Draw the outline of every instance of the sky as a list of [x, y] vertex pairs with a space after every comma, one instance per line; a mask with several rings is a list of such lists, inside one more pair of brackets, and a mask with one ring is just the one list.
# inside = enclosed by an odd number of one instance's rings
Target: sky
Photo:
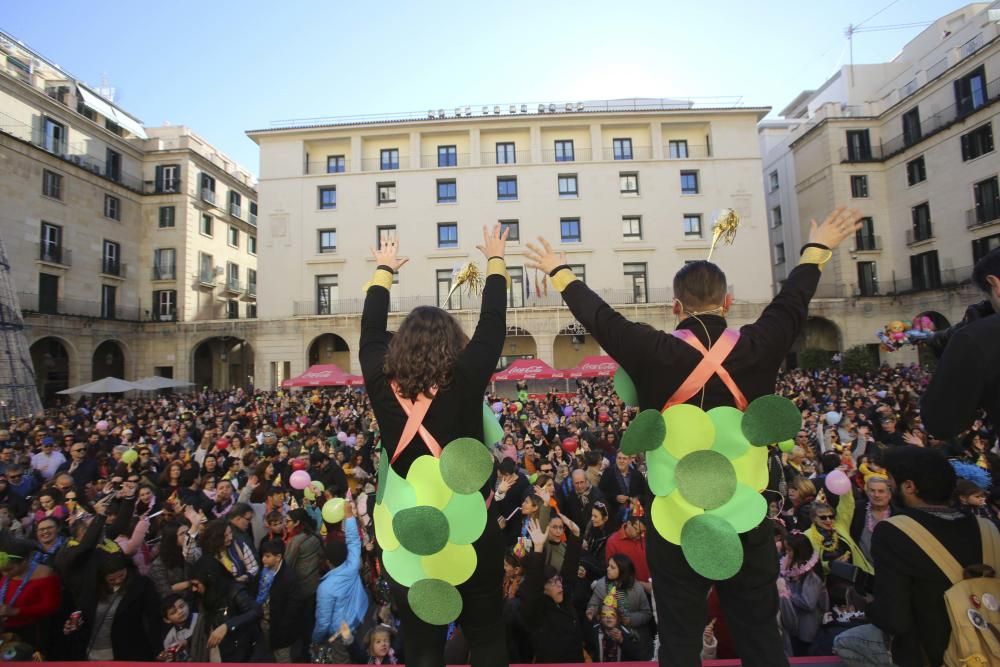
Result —
[[[341, 0], [219, 0], [148, 2], [52, 0], [43, 13], [32, 3], [0, 0], [0, 27], [91, 86], [106, 81], [117, 90], [117, 103], [149, 126], [184, 124], [254, 173], [258, 173], [258, 150], [244, 131], [268, 127], [273, 121], [514, 103], [611, 99], [630, 97], [741, 98], [744, 105], [772, 106], [776, 114], [802, 90], [819, 87], [849, 57], [845, 28], [850, 24], [874, 27], [931, 21], [968, 3], [957, 0], [717, 1], [631, 0], [626, 2], [549, 0], [382, 2], [348, 3]], [[853, 50], [855, 63], [888, 61], [923, 27], [856, 33]]]

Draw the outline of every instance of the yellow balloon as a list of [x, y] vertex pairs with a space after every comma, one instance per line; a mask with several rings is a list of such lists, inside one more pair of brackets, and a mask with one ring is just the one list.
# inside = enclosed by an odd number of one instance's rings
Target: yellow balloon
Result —
[[398, 548], [400, 544], [393, 531], [392, 520], [392, 515], [384, 504], [376, 504], [374, 510], [374, 519], [376, 539], [384, 551], [391, 551]]
[[765, 489], [768, 483], [768, 476], [767, 461], [768, 451], [766, 447], [750, 447], [746, 453], [731, 461], [736, 471], [738, 481], [750, 487], [759, 492]]
[[693, 517], [701, 514], [705, 511], [693, 505], [684, 500], [680, 493], [674, 492], [667, 496], [658, 496], [652, 501], [651, 514], [653, 526], [662, 537], [669, 542], [679, 545], [681, 541], [681, 532], [685, 523]]
[[435, 554], [422, 557], [422, 566], [424, 571], [429, 578], [437, 578], [455, 586], [459, 585], [469, 579], [476, 569], [477, 561], [475, 550], [472, 545], [460, 545], [449, 543]]
[[451, 499], [453, 492], [447, 485], [442, 478], [438, 459], [428, 455], [419, 456], [412, 464], [407, 474], [406, 479], [414, 489], [416, 498], [416, 505], [429, 505], [442, 511]]
[[677, 404], [664, 411], [663, 416], [666, 429], [664, 444], [670, 454], [679, 459], [692, 452], [711, 448], [715, 437], [715, 426], [708, 414], [696, 406], [687, 404]]

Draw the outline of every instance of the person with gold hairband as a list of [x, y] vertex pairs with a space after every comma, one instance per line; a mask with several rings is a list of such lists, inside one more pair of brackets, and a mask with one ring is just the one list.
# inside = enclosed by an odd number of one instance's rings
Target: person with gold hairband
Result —
[[[665, 405], [688, 403], [707, 411], [718, 406], [735, 406], [743, 410], [752, 399], [774, 393], [777, 372], [805, 324], [809, 302], [815, 292], [824, 264], [830, 260], [836, 247], [859, 228], [860, 212], [840, 207], [819, 224], [812, 220], [808, 243], [802, 247], [800, 263], [789, 274], [780, 291], [755, 322], [738, 330], [728, 329], [725, 317], [733, 303], [724, 272], [715, 264], [703, 260], [684, 265], [673, 278], [673, 311], [680, 321], [675, 332], [667, 333], [642, 323], [631, 322], [606, 303], [573, 274], [562, 253], [557, 253], [543, 237], [538, 245], [528, 243], [527, 265], [547, 273], [577, 320], [634, 381], [640, 409], [662, 410]], [[775, 583], [778, 571], [770, 529], [763, 524], [739, 535], [744, 553], [741, 569], [731, 579], [715, 582], [738, 651], [745, 667], [775, 667], [788, 664], [777, 625], [778, 601]], [[707, 592], [713, 582], [692, 570], [679, 545], [668, 542], [655, 530], [649, 530], [647, 544], [661, 638], [659, 661], [662, 666], [691, 667], [701, 664], [702, 635], [707, 619]]]
[[[440, 485], [447, 456], [455, 455], [473, 440], [484, 441], [483, 397], [501, 355], [506, 333], [507, 273], [504, 257], [507, 231], [496, 225], [490, 230], [483, 228], [483, 243], [477, 247], [488, 260], [479, 320], [471, 340], [456, 319], [445, 309], [421, 305], [407, 315], [394, 335], [387, 330], [392, 278], [408, 259], [398, 255], [398, 240], [393, 236], [382, 237], [379, 249], [371, 249], [378, 266], [366, 290], [359, 353], [364, 380], [385, 448], [381, 456], [377, 502], [374, 515], [376, 535], [383, 550], [383, 563], [391, 581], [391, 591], [402, 621], [406, 664], [424, 667], [443, 667], [448, 622], [456, 620], [469, 644], [474, 667], [504, 666], [508, 664], [505, 634], [496, 630], [503, 611], [502, 583], [504, 546], [495, 504], [490, 502], [496, 473], [486, 446], [472, 447], [472, 453], [489, 457], [475, 488], [463, 491], [463, 499], [477, 501], [482, 522], [478, 536], [453, 541], [458, 525], [440, 520], [447, 499], [460, 494]], [[442, 594], [445, 604], [429, 609], [425, 597], [409, 593], [428, 582]], [[401, 510], [387, 499], [395, 487], [408, 489], [411, 508]], [[407, 535], [418, 541], [431, 535], [447, 539], [426, 550], [405, 541]], [[429, 485], [436, 481], [441, 501], [439, 508], [427, 501]], [[401, 553], [406, 560], [411, 578], [395, 566]], [[433, 520], [426, 531], [421, 521], [430, 514]], [[466, 268], [465, 276], [482, 275]], [[448, 559], [461, 553], [461, 562]]]

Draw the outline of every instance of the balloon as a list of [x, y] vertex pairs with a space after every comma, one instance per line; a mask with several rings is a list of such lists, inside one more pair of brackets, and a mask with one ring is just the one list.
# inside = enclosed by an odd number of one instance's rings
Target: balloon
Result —
[[304, 470], [296, 470], [290, 475], [289, 482], [293, 489], [301, 490], [307, 487], [311, 481], [311, 478], [308, 472]]
[[297, 458], [292, 460], [290, 464], [290, 468], [294, 471], [305, 471], [308, 467], [308, 460]]
[[574, 409], [570, 406], [566, 406], [563, 408], [563, 412], [564, 416], [569, 417], [573, 416], [574, 412]]
[[316, 494], [312, 486], [306, 486], [303, 490], [303, 495], [306, 500], [314, 501], [316, 498]]
[[851, 491], [851, 484], [850, 480], [844, 472], [838, 469], [827, 474], [825, 481], [826, 488], [832, 493], [839, 496], [845, 495]]
[[577, 438], [573, 437], [568, 437], [561, 441], [563, 450], [571, 454], [575, 453], [578, 446], [578, 442]]
[[325, 490], [325, 486], [321, 481], [317, 480], [313, 480], [309, 482], [309, 487], [317, 494], [322, 494]]
[[835, 411], [829, 411], [824, 416], [826, 423], [831, 426], [835, 426], [839, 424], [842, 418], [841, 414]]
[[346, 442], [348, 437], [346, 433], [342, 431], [341, 431], [337, 433], [337, 440], [342, 443]]
[[100, 431], [107, 431], [109, 427], [109, 423], [105, 420], [101, 420], [96, 423], [96, 428]]
[[216, 448], [223, 450], [228, 449], [229, 443], [227, 438], [222, 437], [216, 440], [215, 444]]
[[121, 457], [121, 461], [129, 465], [130, 465], [138, 460], [138, 453], [134, 449], [130, 449], [122, 453]]
[[332, 524], [342, 521], [344, 517], [344, 498], [333, 498], [326, 502], [322, 509], [322, 517], [325, 522]]
[[503, 412], [503, 404], [500, 400], [492, 404], [492, 409], [494, 413], [499, 414]]
[[347, 437], [347, 442], [348, 446], [354, 447], [356, 445], [357, 441], [357, 440], [356, 436], [352, 435]]
[[515, 401], [514, 403], [515, 409], [516, 407], [516, 412], [520, 412], [523, 408], [523, 404], [519, 401]]

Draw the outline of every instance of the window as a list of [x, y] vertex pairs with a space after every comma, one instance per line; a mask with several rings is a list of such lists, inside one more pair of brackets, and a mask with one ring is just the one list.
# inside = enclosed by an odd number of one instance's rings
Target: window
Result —
[[46, 222], [41, 222], [40, 260], [57, 263], [62, 263], [63, 259], [62, 246], [62, 227]]
[[257, 221], [258, 209], [257, 202], [251, 201], [249, 205], [249, 212], [248, 223], [256, 227]]
[[376, 227], [376, 248], [380, 247], [383, 240], [389, 237], [396, 237], [396, 225], [381, 225]]
[[154, 183], [156, 192], [161, 193], [174, 193], [179, 191], [180, 185], [180, 165], [158, 165], [155, 169], [155, 179]]
[[338, 276], [334, 274], [330, 275], [320, 275], [316, 277], [317, 303], [317, 314], [322, 315], [327, 315], [335, 313], [338, 306], [339, 292]]
[[769, 177], [769, 190], [773, 192], [774, 191], [779, 189], [779, 178], [777, 170], [770, 172]]
[[919, 108], [915, 107], [902, 115], [903, 139], [905, 146], [909, 146], [919, 141], [922, 136], [919, 112]]
[[226, 284], [228, 289], [233, 290], [239, 290], [240, 286], [240, 278], [239, 280], [240, 270], [239, 265], [232, 262], [227, 262], [227, 282]]
[[448, 295], [451, 289], [453, 272], [450, 270], [436, 270], [437, 302], [438, 307], [448, 309], [461, 309], [461, 290], [456, 290], [449, 300]]
[[42, 145], [44, 149], [50, 152], [58, 154], [64, 154], [66, 150], [67, 133], [64, 125], [48, 117], [43, 117], [43, 128]]
[[457, 200], [457, 185], [455, 179], [439, 179], [437, 182], [437, 203], [455, 203]]
[[915, 242], [923, 241], [932, 238], [932, 230], [929, 204], [925, 202], [919, 205], [912, 207], [911, 212], [912, 224], [913, 228], [912, 239]]
[[214, 285], [215, 283], [214, 259], [212, 255], [205, 253], [199, 253], [199, 281], [204, 284], [210, 285]]
[[382, 149], [380, 152], [380, 168], [383, 170], [395, 170], [399, 169], [399, 150], [395, 148], [391, 149]]
[[580, 281], [586, 284], [586, 272], [585, 265], [579, 264], [568, 265], [569, 268]]
[[1000, 246], [1000, 234], [997, 234], [978, 239], [972, 241], [973, 253], [973, 264], [977, 263], [983, 257], [988, 253]]
[[104, 216], [111, 219], [120, 220], [121, 212], [121, 203], [119, 198], [105, 193], [104, 206]]
[[331, 210], [336, 209], [337, 199], [337, 193], [336, 186], [322, 186], [318, 188], [318, 206], [320, 210]]
[[56, 199], [61, 199], [63, 177], [58, 173], [45, 169], [43, 172], [43, 187], [42, 191], [44, 196], [50, 197]]
[[161, 249], [154, 249], [153, 276], [153, 280], [174, 280], [176, 277], [176, 250], [172, 248], [165, 248]]
[[438, 146], [438, 167], [450, 167], [457, 166], [457, 147], [453, 145], [446, 145], [444, 146]]
[[560, 235], [562, 243], [577, 243], [581, 242], [581, 227], [579, 218], [560, 218]]
[[238, 228], [234, 226], [230, 225], [228, 228], [228, 234], [227, 241], [229, 246], [237, 248], [239, 247], [239, 241], [240, 233]]
[[558, 189], [560, 197], [564, 197], [573, 198], [578, 196], [578, 191], [577, 174], [562, 174], [558, 176]]
[[784, 243], [776, 243], [774, 246], [774, 264], [779, 265], [785, 263], [785, 248]]
[[670, 159], [685, 159], [689, 157], [688, 148], [688, 144], [686, 140], [670, 140], [668, 143], [668, 154]]
[[437, 228], [437, 243], [439, 248], [458, 248], [458, 223], [450, 222], [448, 223], [438, 223]]
[[980, 224], [1000, 219], [1000, 187], [998, 187], [998, 176], [993, 177], [974, 184], [975, 216], [976, 223]]
[[680, 173], [681, 189], [681, 193], [686, 195], [699, 194], [699, 171], [683, 171]]
[[254, 269], [247, 269], [247, 294], [251, 296], [256, 296], [257, 280], [257, 271]]
[[229, 202], [230, 200], [229, 209], [230, 215], [237, 218], [241, 218], [242, 210], [242, 196], [237, 192], [231, 190], [229, 194]]
[[850, 177], [851, 193], [852, 198], [866, 198], [869, 196], [868, 191], [868, 186], [867, 175], [853, 175]]
[[249, 319], [253, 319], [257, 318], [257, 304], [254, 302], [250, 302], [246, 304], [246, 317]]
[[777, 228], [783, 225], [782, 211], [780, 206], [776, 206], [771, 209], [771, 228]]
[[863, 130], [846, 130], [846, 136], [848, 161], [862, 161], [871, 160], [872, 158], [869, 130], [865, 129]]
[[987, 123], [961, 136], [961, 141], [962, 157], [963, 161], [971, 160], [979, 157], [994, 150], [994, 144], [991, 123]]
[[396, 186], [395, 182], [377, 183], [377, 206], [381, 206], [396, 203]]
[[633, 159], [632, 142], [631, 138], [625, 138], [621, 139], [613, 139], [613, 152], [615, 160], [629, 160]]
[[878, 249], [877, 240], [875, 236], [873, 219], [869, 217], [860, 218], [861, 227], [855, 233], [855, 249], [861, 251], [873, 251]]
[[526, 286], [524, 278], [524, 271], [522, 267], [507, 267], [507, 271], [510, 278], [510, 284], [508, 290], [508, 296], [507, 303], [508, 307], [523, 307], [526, 294], [526, 289], [530, 289], [530, 285]]
[[646, 263], [624, 263], [623, 267], [625, 278], [632, 291], [632, 303], [648, 303], [647, 284], [647, 267]]
[[625, 239], [642, 239], [642, 220], [641, 216], [622, 216], [622, 234]]
[[257, 237], [255, 236], [248, 235], [247, 240], [247, 250], [249, 254], [253, 255], [257, 255]]
[[499, 222], [501, 226], [501, 235], [505, 230], [509, 230], [507, 240], [509, 242], [519, 242], [519, 220], [500, 220]]
[[517, 200], [518, 196], [517, 177], [497, 177], [497, 199], [502, 201], [509, 200]]
[[700, 238], [702, 235], [702, 218], [701, 214], [685, 214], [683, 217], [683, 228], [685, 237], [695, 237]]
[[907, 171], [907, 183], [911, 186], [926, 180], [926, 171], [924, 158], [922, 155], [907, 163], [906, 167]]
[[214, 204], [215, 202], [215, 189], [216, 183], [214, 177], [202, 172], [200, 180], [201, 199], [209, 203]]
[[121, 275], [121, 247], [119, 243], [112, 241], [104, 240], [103, 244], [102, 263], [102, 272], [109, 275], [113, 275], [117, 276]]
[[857, 262], [858, 290], [860, 296], [876, 296], [879, 292], [876, 267], [876, 263], [872, 261]]
[[912, 281], [914, 290], [920, 290], [935, 289], [941, 287], [941, 278], [937, 250], [918, 254], [910, 257], [911, 271]]
[[176, 319], [177, 294], [176, 290], [157, 290], [153, 292], [154, 314], [154, 319], [162, 321], [171, 321]]
[[987, 99], [987, 88], [984, 67], [980, 67], [954, 82], [956, 105], [960, 114], [967, 114], [983, 106]]
[[496, 145], [496, 164], [512, 164], [516, 163], [516, 159], [515, 142], [498, 142]]
[[345, 172], [346, 163], [344, 155], [331, 155], [327, 157], [327, 173], [340, 173]]
[[574, 161], [574, 145], [572, 140], [558, 140], [554, 142], [555, 149], [554, 153], [556, 162]]
[[620, 184], [620, 193], [628, 195], [639, 195], [639, 178], [637, 172], [621, 172], [619, 176]]
[[322, 229], [318, 231], [318, 251], [320, 254], [337, 252], [337, 235], [335, 229]]
[[213, 236], [213, 217], [209, 214], [202, 214], [201, 224], [200, 228], [200, 232], [205, 235], [210, 237]]
[[226, 302], [226, 313], [227, 319], [239, 319], [239, 311], [238, 307], [239, 303], [237, 300], [231, 299]]
[[119, 182], [121, 181], [122, 173], [121, 167], [122, 157], [120, 153], [109, 148], [106, 148], [106, 160], [105, 173], [106, 177], [114, 181]]
[[117, 290], [116, 286], [106, 285], [101, 285], [101, 292], [102, 297], [101, 304], [101, 313], [100, 317], [106, 319], [115, 319], [116, 315], [116, 302]]

